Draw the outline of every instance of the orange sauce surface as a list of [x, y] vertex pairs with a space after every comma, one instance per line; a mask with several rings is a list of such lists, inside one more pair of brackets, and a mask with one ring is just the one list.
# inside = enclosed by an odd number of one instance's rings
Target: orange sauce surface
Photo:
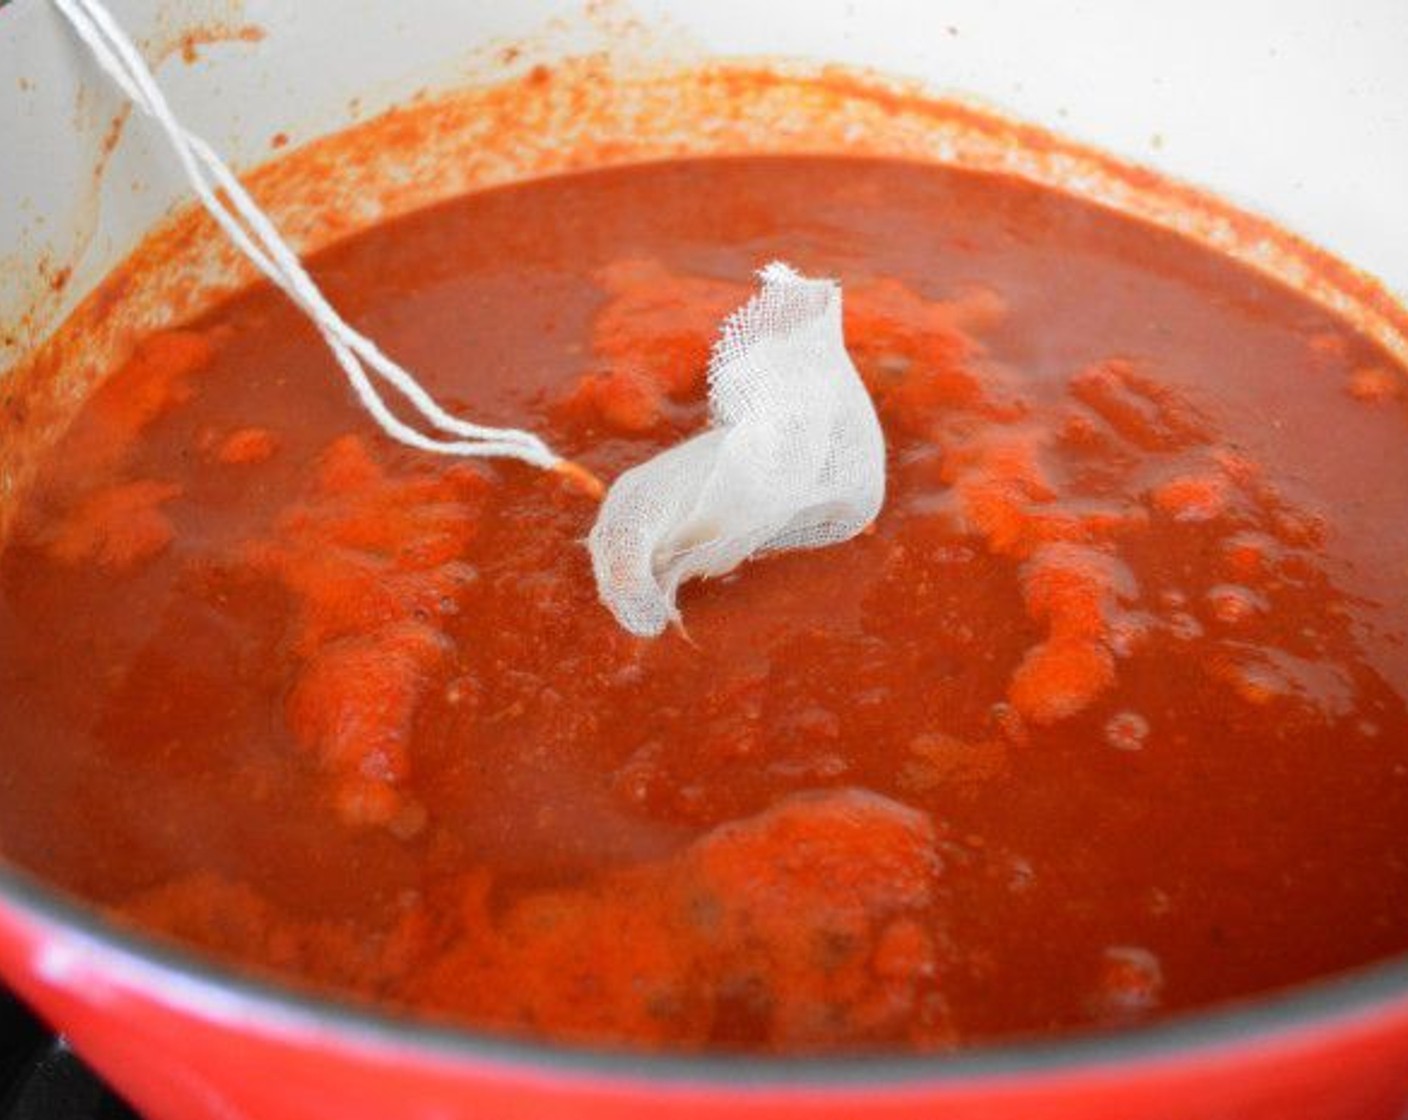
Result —
[[268, 973], [493, 1030], [614, 1045], [783, 1051], [951, 1047], [1014, 1034], [1126, 1023], [1317, 977], [1408, 948], [1408, 600], [1408, 451], [1403, 370], [1314, 305], [1189, 242], [1019, 181], [895, 162], [787, 157], [660, 163], [482, 192], [373, 230], [318, 256], [314, 270], [335, 304], [446, 401], [483, 423], [527, 426], [606, 479], [704, 423], [704, 365], [720, 319], [748, 297], [750, 271], [775, 257], [844, 283], [847, 344], [877, 404], [889, 445], [889, 497], [874, 531], [842, 546], [769, 558], [682, 594], [690, 638], [632, 639], [598, 605], [582, 543], [596, 506], [568, 485], [519, 465], [454, 463], [406, 452], [375, 435], [308, 325], [271, 290], [252, 288], [180, 330], [150, 336], [95, 394], [42, 470], [0, 563], [0, 725], [6, 729], [0, 840], [7, 857], [139, 924]]

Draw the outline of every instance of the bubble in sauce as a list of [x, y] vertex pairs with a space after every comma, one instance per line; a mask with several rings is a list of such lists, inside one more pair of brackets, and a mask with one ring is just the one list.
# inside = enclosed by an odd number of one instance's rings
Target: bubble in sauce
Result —
[[1222, 623], [1230, 625], [1242, 624], [1266, 611], [1269, 606], [1265, 598], [1249, 588], [1235, 584], [1221, 584], [1210, 588], [1206, 595], [1206, 600], [1213, 617]]
[[1024, 718], [1013, 705], [1001, 700], [991, 706], [989, 714], [991, 725], [1003, 741], [1015, 745], [1022, 746], [1028, 743], [1030, 737]]
[[1128, 659], [1138, 653], [1148, 643], [1154, 628], [1154, 618], [1145, 612], [1127, 611], [1121, 613], [1110, 621], [1107, 644], [1117, 659]]
[[661, 761], [662, 745], [653, 739], [634, 751], [624, 764], [617, 769], [612, 778], [612, 788], [615, 795], [630, 804], [643, 805], [651, 801], [665, 787], [666, 777]]
[[1114, 748], [1125, 751], [1137, 751], [1142, 749], [1148, 736], [1150, 729], [1147, 720], [1137, 713], [1126, 711], [1113, 716], [1106, 724], [1104, 731], [1106, 742]]
[[1159, 1007], [1164, 981], [1161, 962], [1153, 952], [1139, 946], [1112, 946], [1103, 951], [1097, 988], [1091, 1000], [1091, 1009], [1100, 1018], [1109, 1022], [1126, 1022], [1140, 1018]]
[[1015, 895], [1027, 892], [1035, 885], [1036, 877], [1036, 871], [1034, 866], [1028, 859], [1018, 856], [1012, 856], [1007, 865], [1007, 890]]
[[1224, 541], [1222, 547], [1222, 563], [1226, 571], [1234, 578], [1244, 583], [1250, 583], [1265, 579], [1275, 569], [1280, 557], [1280, 546], [1270, 537], [1263, 533], [1247, 530], [1233, 534]]
[[1184, 641], [1191, 641], [1201, 637], [1204, 631], [1201, 625], [1192, 614], [1184, 611], [1178, 611], [1168, 617], [1167, 624], [1169, 633], [1175, 640]]
[[1227, 479], [1218, 473], [1209, 470], [1177, 476], [1152, 489], [1150, 496], [1156, 509], [1178, 522], [1206, 522], [1221, 517], [1232, 504], [1232, 491]]

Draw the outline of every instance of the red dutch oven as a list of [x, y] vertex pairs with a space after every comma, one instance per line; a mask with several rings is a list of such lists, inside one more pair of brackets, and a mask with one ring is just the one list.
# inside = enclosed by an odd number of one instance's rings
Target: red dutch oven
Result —
[[[1001, 103], [1018, 115], [1231, 195], [1241, 204], [1272, 215], [1380, 279], [1379, 296], [1408, 290], [1408, 252], [1400, 216], [1408, 185], [1408, 21], [1399, 0], [1281, 11], [1259, 4], [1144, 6], [1113, 0], [1071, 6], [977, 1], [777, 4], [653, 2], [643, 12], [554, 0], [509, 5], [436, 0], [394, 5], [344, 0], [227, 4], [215, 21], [187, 26], [175, 5], [114, 0], [113, 9], [142, 38], [193, 126], [244, 165], [264, 159], [270, 135], [293, 149], [428, 88], [474, 75], [513, 78], [545, 59], [599, 54], [743, 57], [785, 55], [895, 72]], [[803, 1059], [629, 1055], [523, 1042], [431, 1026], [255, 980], [121, 928], [16, 870], [0, 869], [0, 974], [151, 1120], [386, 1120], [390, 1118], [749, 1120], [776, 1117], [924, 1117], [947, 1120], [1398, 1120], [1408, 1116], [1408, 960], [1401, 959], [1290, 990], [1128, 1031], [990, 1047], [947, 1056]], [[46, 0], [0, 3], [0, 169], [11, 204], [0, 205], [0, 324], [0, 371], [36, 348], [179, 199], [180, 189], [150, 135], [110, 128], [122, 105], [73, 44]], [[570, 165], [570, 138], [539, 137], [494, 164], [474, 164], [476, 137], [441, 162], [444, 178], [406, 176], [418, 190], [361, 211], [374, 219], [477, 183]], [[1401, 305], [1386, 309], [1371, 305], [1366, 326], [1401, 355], [1408, 351]], [[191, 296], [168, 291], [132, 312], [132, 330], [189, 310]], [[305, 247], [347, 232], [347, 224], [311, 218], [299, 233]], [[790, 116], [785, 129], [759, 117], [764, 140], [806, 148]], [[895, 152], [916, 154], [924, 141], [896, 132]], [[710, 143], [748, 147], [712, 121]], [[640, 141], [626, 116], [612, 151]], [[833, 132], [827, 146], [854, 142], [854, 133]], [[1314, 144], [1334, 161], [1307, 157]]]

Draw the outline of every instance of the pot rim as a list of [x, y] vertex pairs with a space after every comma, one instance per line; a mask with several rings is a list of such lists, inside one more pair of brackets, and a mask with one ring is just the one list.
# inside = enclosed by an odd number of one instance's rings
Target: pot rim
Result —
[[1108, 1072], [1143, 1065], [1171, 1063], [1236, 1049], [1253, 1049], [1338, 1024], [1350, 1026], [1368, 1023], [1378, 1012], [1408, 1011], [1408, 952], [1288, 988], [1186, 1012], [1149, 1025], [1115, 1030], [1089, 1030], [1049, 1039], [1021, 1038], [939, 1054], [867, 1054], [780, 1056], [663, 1053], [529, 1040], [409, 1017], [333, 993], [317, 993], [220, 963], [200, 952], [123, 925], [16, 866], [0, 861], [0, 906], [47, 927], [35, 958], [42, 973], [46, 940], [102, 954], [96, 968], [174, 1010], [254, 1028], [266, 1035], [347, 1046], [385, 1056], [405, 1054], [450, 1064], [496, 1065], [506, 1070], [582, 1077], [659, 1089], [708, 1086], [733, 1089], [811, 1091], [884, 1087], [898, 1090], [1002, 1080], [1009, 1085], [1047, 1075]]

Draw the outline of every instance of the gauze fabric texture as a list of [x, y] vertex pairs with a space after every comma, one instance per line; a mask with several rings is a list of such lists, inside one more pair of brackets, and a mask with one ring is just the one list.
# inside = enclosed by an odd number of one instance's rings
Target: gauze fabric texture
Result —
[[807, 278], [778, 261], [759, 271], [760, 291], [725, 321], [708, 370], [710, 425], [704, 432], [623, 473], [609, 489], [588, 541], [599, 597], [625, 629], [640, 636], [657, 636], [680, 617], [675, 601], [679, 587], [689, 579], [721, 576], [762, 552], [825, 546], [851, 538], [876, 519], [885, 493], [885, 446], [874, 406], [843, 344], [841, 286], [832, 280]]

